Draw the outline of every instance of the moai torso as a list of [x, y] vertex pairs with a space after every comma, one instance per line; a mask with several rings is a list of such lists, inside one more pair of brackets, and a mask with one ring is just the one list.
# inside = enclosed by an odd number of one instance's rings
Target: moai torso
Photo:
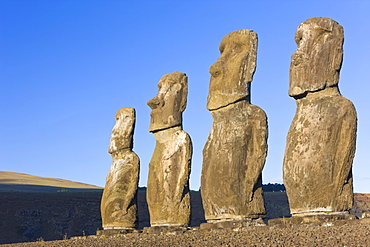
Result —
[[133, 108], [123, 108], [118, 111], [116, 115], [116, 124], [113, 129], [109, 148], [109, 152], [112, 156], [113, 162], [107, 177], [101, 203], [101, 211], [103, 227], [105, 229], [129, 229], [137, 227], [137, 194], [139, 175], [139, 158], [132, 150], [132, 142], [135, 120], [135, 112]]
[[187, 226], [190, 221], [190, 200], [189, 181], [192, 151], [192, 145], [191, 140], [188, 134], [182, 130], [182, 113], [185, 109], [186, 105], [187, 89], [187, 78], [185, 74], [177, 72], [168, 74], [162, 77], [158, 85], [159, 89], [158, 95], [147, 103], [152, 109], [150, 130], [156, 139], [156, 146], [151, 160], [149, 166], [149, 170], [147, 190], [147, 200], [150, 217], [150, 222], [151, 226]]
[[301, 24], [297, 30], [296, 39], [299, 48], [292, 56], [289, 95], [295, 98], [297, 105], [297, 109], [287, 137], [287, 143], [284, 160], [284, 182], [288, 196], [292, 216], [345, 212], [352, 208], [353, 198], [352, 163], [355, 151], [357, 120], [356, 111], [352, 103], [341, 95], [337, 86], [342, 58], [343, 30], [339, 24], [329, 18], [312, 18]]
[[201, 191], [205, 217], [208, 222], [233, 219], [248, 219], [264, 217], [266, 212], [264, 205], [261, 173], [265, 162], [267, 151], [267, 117], [263, 110], [249, 102], [250, 95], [249, 86], [255, 69], [257, 42], [257, 36], [252, 30], [241, 30], [228, 34], [222, 41], [220, 47], [221, 56], [216, 63], [210, 67], [211, 79], [207, 108], [211, 111], [213, 118], [213, 126], [203, 151], [203, 162], [201, 184]]
[[190, 195], [188, 181], [189, 176], [192, 150], [191, 140], [187, 133], [180, 129], [180, 127], [177, 127], [165, 130], [154, 133], [156, 140], [156, 146], [151, 160], [149, 166], [149, 173], [147, 193], [147, 200], [150, 213], [150, 221], [152, 226], [157, 225], [162, 226], [166, 225], [173, 226], [185, 226], [189, 224], [190, 218]]

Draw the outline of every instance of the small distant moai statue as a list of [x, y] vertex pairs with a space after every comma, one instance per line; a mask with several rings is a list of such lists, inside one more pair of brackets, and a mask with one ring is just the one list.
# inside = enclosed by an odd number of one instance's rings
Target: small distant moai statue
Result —
[[248, 220], [264, 218], [266, 214], [264, 204], [261, 173], [264, 166], [267, 153], [267, 139], [268, 135], [267, 118], [264, 110], [250, 103], [250, 86], [256, 67], [257, 41], [257, 34], [251, 30], [243, 29], [229, 34], [224, 37], [219, 47], [221, 55], [218, 59], [209, 69], [211, 74], [207, 107], [213, 118], [213, 125], [207, 141], [203, 150], [203, 163], [201, 181], [201, 194], [207, 223], [214, 223], [233, 220]]
[[190, 201], [189, 180], [191, 164], [192, 150], [192, 143], [188, 134], [182, 130], [182, 114], [186, 107], [188, 88], [188, 79], [185, 73], [176, 72], [164, 75], [160, 80], [158, 86], [158, 94], [152, 99], [147, 102], [148, 106], [152, 109], [149, 131], [153, 133], [156, 140], [156, 146], [151, 160], [149, 166], [149, 171], [146, 197], [150, 216], [150, 222], [151, 226], [165, 226], [184, 227], [188, 225], [190, 220]]
[[116, 123], [112, 131], [109, 148], [108, 152], [112, 155], [113, 163], [108, 174], [101, 202], [101, 210], [102, 222], [104, 230], [111, 229], [134, 229], [137, 225], [137, 194], [139, 175], [139, 157], [132, 151], [133, 145], [133, 137], [135, 121], [135, 110], [132, 108], [123, 108], [118, 110], [116, 117]]
[[353, 207], [352, 164], [355, 152], [357, 121], [356, 111], [352, 103], [341, 95], [338, 88], [339, 74], [342, 65], [344, 35], [342, 26], [330, 18], [319, 17], [309, 19], [300, 24], [296, 32], [295, 39], [298, 46], [297, 50], [293, 53], [290, 68], [290, 78], [289, 95], [295, 99], [297, 106], [296, 112], [288, 133], [283, 167], [284, 181], [289, 201], [290, 209], [292, 216], [328, 215], [345, 214]]

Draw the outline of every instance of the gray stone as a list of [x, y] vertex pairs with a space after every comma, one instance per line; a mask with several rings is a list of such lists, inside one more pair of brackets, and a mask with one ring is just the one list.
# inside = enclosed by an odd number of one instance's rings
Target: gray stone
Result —
[[207, 222], [232, 219], [236, 220], [264, 218], [266, 213], [264, 205], [261, 174], [264, 166], [267, 153], [267, 118], [265, 112], [258, 107], [250, 103], [250, 94], [249, 90], [256, 64], [257, 34], [250, 30], [245, 29], [229, 33], [222, 41], [220, 47], [221, 56], [210, 68], [211, 76], [207, 108], [211, 111], [213, 122], [211, 131], [203, 151], [203, 162], [201, 182], [201, 189], [203, 205]]
[[112, 131], [109, 152], [112, 156], [113, 162], [107, 177], [101, 203], [101, 208], [102, 222], [104, 230], [111, 229], [134, 229], [137, 225], [137, 194], [139, 174], [139, 158], [132, 150], [133, 143], [132, 138], [134, 130], [135, 120], [135, 110], [132, 108], [121, 108], [116, 115], [116, 123]]

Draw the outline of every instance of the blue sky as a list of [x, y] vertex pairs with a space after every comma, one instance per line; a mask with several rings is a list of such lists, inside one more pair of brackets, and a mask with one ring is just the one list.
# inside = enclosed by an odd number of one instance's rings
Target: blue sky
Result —
[[252, 85], [252, 103], [264, 109], [268, 116], [269, 125], [268, 156], [263, 174], [264, 183], [282, 182], [282, 164], [285, 146], [285, 139], [296, 108], [294, 100], [287, 95], [288, 90], [290, 57], [296, 48], [294, 37], [296, 29], [300, 23], [311, 17], [329, 17], [340, 23], [345, 30], [344, 58], [339, 86], [342, 94], [353, 102], [358, 112], [358, 127], [357, 148], [354, 164], [354, 178], [355, 192], [370, 192], [370, 97], [370, 1], [275, 1], [194, 1], [115, 1], [35, 0], [31, 1], [0, 0], [0, 170], [18, 172], [41, 176], [60, 178], [103, 186], [111, 163], [111, 157], [107, 152], [111, 130], [115, 122], [114, 117], [117, 110], [124, 107], [134, 107], [137, 112], [134, 147], [141, 160], [140, 186], [146, 186], [148, 166], [155, 144], [154, 136], [148, 132], [150, 108], [145, 103], [157, 94], [157, 84], [162, 75], [172, 72], [185, 72], [189, 78], [188, 106], [184, 114], [184, 129], [192, 138], [194, 150], [190, 182], [192, 190], [199, 188], [202, 161], [202, 150], [210, 130], [212, 122], [211, 114], [205, 108], [209, 82], [209, 68], [219, 57], [218, 47], [221, 40], [226, 34], [239, 29], [252, 29], [258, 34], [257, 68]]

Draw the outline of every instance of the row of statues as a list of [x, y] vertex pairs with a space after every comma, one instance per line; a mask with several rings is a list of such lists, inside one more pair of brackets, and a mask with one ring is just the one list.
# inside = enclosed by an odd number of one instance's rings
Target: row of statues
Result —
[[[323, 214], [347, 214], [353, 203], [352, 166], [355, 151], [357, 120], [355, 108], [351, 102], [340, 94], [338, 87], [339, 75], [343, 54], [343, 28], [336, 22], [328, 18], [310, 18], [298, 26], [295, 38], [298, 48], [291, 57], [289, 95], [297, 102], [297, 110], [288, 133], [283, 166], [283, 176], [292, 216], [299, 216]], [[243, 29], [226, 35], [220, 45], [220, 57], [210, 68], [211, 75], [207, 107], [213, 118], [213, 125], [203, 151], [203, 162], [201, 178], [201, 195], [207, 223], [211, 223], [234, 220], [254, 220], [266, 217], [262, 186], [262, 171], [266, 160], [268, 131], [267, 118], [264, 110], [250, 103], [250, 85], [256, 68], [257, 34], [251, 30]], [[190, 137], [182, 128], [182, 114], [187, 104], [188, 78], [184, 73], [174, 72], [163, 76], [159, 82], [157, 95], [147, 103], [152, 110], [149, 131], [153, 133], [156, 140], [156, 146], [150, 163], [146, 195], [150, 217], [150, 226], [188, 226], [190, 219], [190, 203], [189, 180], [192, 152], [192, 143]], [[104, 229], [131, 229], [137, 227], [137, 195], [139, 171], [139, 158], [132, 150], [135, 119], [135, 110], [131, 108], [123, 108], [116, 113], [116, 124], [112, 131], [109, 152], [112, 156], [113, 162], [107, 178], [101, 204], [101, 210]]]

